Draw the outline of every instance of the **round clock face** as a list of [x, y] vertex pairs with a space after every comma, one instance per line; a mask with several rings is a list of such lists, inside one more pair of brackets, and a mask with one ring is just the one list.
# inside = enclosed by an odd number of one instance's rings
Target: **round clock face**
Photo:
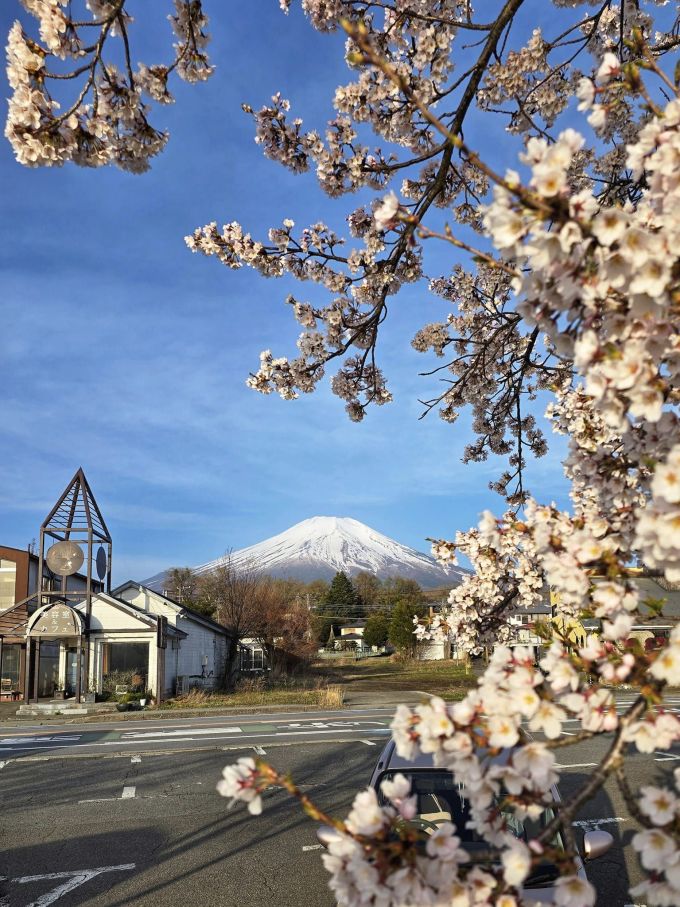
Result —
[[63, 576], [68, 576], [77, 572], [82, 565], [84, 560], [84, 555], [82, 550], [78, 544], [69, 540], [65, 540], [57, 543], [48, 550], [46, 557], [47, 565], [53, 573]]

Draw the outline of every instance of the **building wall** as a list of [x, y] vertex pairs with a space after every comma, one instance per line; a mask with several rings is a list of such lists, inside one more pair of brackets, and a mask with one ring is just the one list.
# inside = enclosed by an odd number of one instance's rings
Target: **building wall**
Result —
[[167, 618], [170, 624], [177, 627], [178, 612], [177, 607], [166, 601], [163, 597], [147, 590], [131, 586], [120, 591], [120, 595], [123, 599], [146, 613], [163, 616]]
[[[155, 626], [151, 627], [146, 621], [141, 620], [112, 604], [105, 599], [93, 598], [90, 627], [92, 632], [101, 631], [131, 630], [148, 631], [152, 629], [155, 634]], [[84, 605], [80, 604], [77, 610], [84, 612]]]
[[173, 695], [175, 687], [175, 678], [179, 675], [184, 676], [185, 687], [190, 687], [193, 679], [201, 678], [203, 687], [220, 687], [223, 682], [226, 657], [226, 639], [225, 634], [204, 625], [187, 614], [182, 618], [178, 606], [166, 601], [163, 596], [146, 589], [131, 586], [121, 590], [120, 595], [127, 601], [147, 613], [166, 617], [169, 624], [187, 634], [187, 638], [178, 641], [179, 649], [172, 650], [170, 638], [165, 653], [165, 695]]
[[0, 560], [13, 562], [16, 566], [16, 571], [14, 593], [14, 601], [8, 607], [28, 597], [29, 593], [29, 563], [30, 557], [29, 552], [9, 547], [0, 546]]
[[[178, 657], [178, 669], [177, 673], [186, 677], [189, 684], [192, 676], [208, 676], [212, 673], [212, 679], [216, 687], [221, 685], [223, 679], [226, 656], [226, 642], [224, 636], [189, 619], [179, 620], [178, 628], [188, 634], [186, 639], [181, 639]], [[207, 664], [203, 664], [205, 657]]]

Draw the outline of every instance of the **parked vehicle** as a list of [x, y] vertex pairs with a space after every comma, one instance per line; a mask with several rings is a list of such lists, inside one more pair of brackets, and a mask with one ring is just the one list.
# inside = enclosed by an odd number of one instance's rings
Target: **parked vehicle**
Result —
[[[474, 864], [476, 852], [488, 852], [490, 847], [474, 830], [466, 827], [471, 812], [462, 787], [457, 784], [451, 772], [435, 766], [431, 755], [423, 753], [410, 762], [398, 756], [394, 742], [390, 740], [382, 751], [369, 782], [376, 791], [382, 806], [388, 802], [381, 791], [381, 783], [397, 774], [405, 775], [411, 781], [411, 794], [416, 796], [418, 811], [409, 824], [431, 835], [442, 823], [451, 822], [456, 826], [456, 833]], [[553, 900], [551, 890], [559, 875], [559, 868], [548, 860], [534, 867], [522, 890], [524, 901], [534, 900], [549, 904]], [[581, 856], [576, 859], [577, 875], [586, 880], [584, 862], [601, 856], [609, 850], [613, 843], [613, 837], [607, 832], [597, 829], [584, 833]], [[551, 807], [547, 807], [538, 819], [522, 821], [509, 811], [504, 815], [509, 829], [518, 839], [526, 841], [534, 837], [551, 822], [555, 814]], [[337, 831], [325, 827], [319, 830], [319, 840], [326, 844]], [[489, 759], [500, 764], [507, 762], [512, 751], [507, 750]], [[564, 849], [563, 837], [557, 833], [552, 846]], [[557, 788], [553, 786], [551, 793], [554, 803], [562, 801]]]

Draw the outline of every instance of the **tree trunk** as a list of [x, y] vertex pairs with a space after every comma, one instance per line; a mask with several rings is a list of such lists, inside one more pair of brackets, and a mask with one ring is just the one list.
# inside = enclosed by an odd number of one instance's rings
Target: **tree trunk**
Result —
[[235, 636], [230, 636], [227, 648], [225, 670], [225, 688], [229, 691], [233, 691], [239, 672], [239, 639]]

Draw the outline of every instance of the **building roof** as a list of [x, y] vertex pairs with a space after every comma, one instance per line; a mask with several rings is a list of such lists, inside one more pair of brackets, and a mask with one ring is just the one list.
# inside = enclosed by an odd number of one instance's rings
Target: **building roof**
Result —
[[[642, 626], [648, 623], [653, 626], [672, 623], [680, 621], [680, 588], [668, 588], [664, 580], [660, 578], [631, 576], [629, 580], [637, 587], [639, 594], [640, 611], [645, 617], [637, 622], [635, 626]], [[643, 606], [646, 600], [663, 603], [661, 614], [657, 616]]]
[[552, 607], [547, 601], [540, 601], [539, 602], [526, 606], [519, 606], [512, 609], [509, 616], [526, 616], [537, 615], [552, 616]]
[[[155, 629], [158, 623], [158, 615], [145, 611], [130, 603], [111, 594], [100, 592], [93, 594], [93, 601], [98, 600], [103, 602], [129, 614], [135, 618], [143, 622], [148, 623], [151, 629]], [[185, 638], [189, 635], [182, 630], [173, 626], [172, 624], [167, 624], [167, 634]], [[81, 600], [73, 603], [73, 607], [79, 611], [85, 607], [85, 601]]]
[[226, 636], [231, 635], [228, 629], [211, 618], [184, 605], [167, 596], [140, 583], [129, 580], [113, 589], [113, 594], [117, 594], [127, 588], [133, 588], [146, 593], [156, 598], [161, 600], [167, 605], [175, 609], [180, 619], [190, 619]]

